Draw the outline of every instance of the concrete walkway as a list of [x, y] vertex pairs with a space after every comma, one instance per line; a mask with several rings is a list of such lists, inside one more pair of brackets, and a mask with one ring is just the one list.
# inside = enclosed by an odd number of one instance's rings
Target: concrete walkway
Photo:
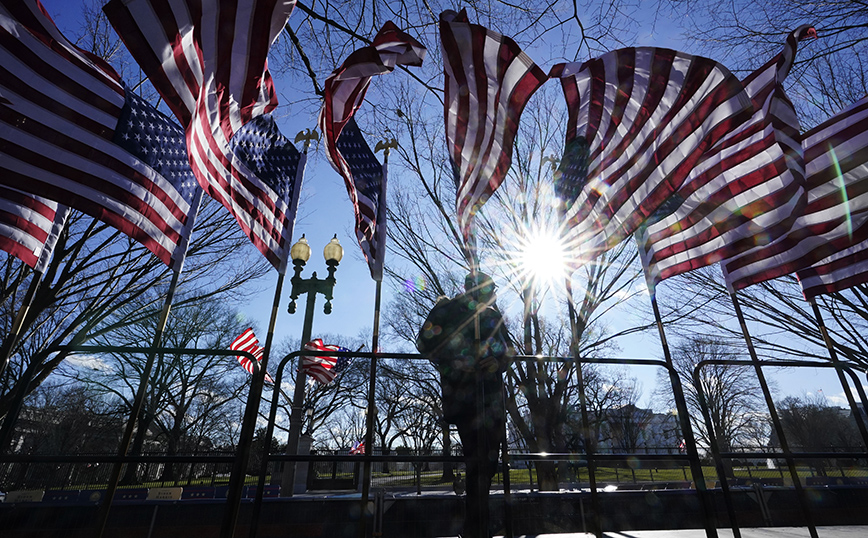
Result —
[[[626, 531], [622, 532], [605, 532], [604, 537], [610, 538], [706, 538], [706, 532], [702, 529], [685, 530]], [[741, 529], [741, 538], [810, 538], [810, 533], [806, 527], [770, 527], [768, 528], [747, 528]], [[868, 538], [868, 526], [826, 526], [817, 528], [820, 538]], [[517, 535], [514, 538], [595, 538], [592, 533], [569, 533], [561, 534]], [[732, 538], [733, 534], [731, 529], [718, 529], [718, 537], [723, 538]]]

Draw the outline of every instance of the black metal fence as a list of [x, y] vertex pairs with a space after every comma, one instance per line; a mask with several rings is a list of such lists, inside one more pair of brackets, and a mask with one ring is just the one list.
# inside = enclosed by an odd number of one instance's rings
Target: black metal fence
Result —
[[[841, 452], [793, 452], [788, 449], [757, 451], [722, 452], [713, 442], [709, 456], [701, 461], [699, 454], [673, 453], [671, 447], [649, 452], [628, 454], [541, 454], [511, 451], [502, 471], [494, 481], [508, 493], [512, 490], [532, 490], [538, 485], [536, 467], [540, 462], [567, 461], [559, 478], [559, 487], [566, 489], [589, 488], [593, 496], [597, 490], [691, 488], [701, 496], [706, 489], [720, 487], [727, 499], [729, 488], [761, 486], [779, 487], [809, 487], [820, 485], [868, 485], [868, 455], [864, 446], [851, 448]], [[8, 490], [59, 490], [88, 491], [106, 488], [112, 466], [123, 462], [121, 487], [152, 488], [178, 487], [190, 490], [205, 488], [215, 490], [214, 496], [204, 493], [207, 498], [223, 498], [216, 489], [229, 487], [236, 453], [214, 452], [168, 456], [153, 454], [130, 457], [98, 455], [51, 456], [7, 454], [0, 457], [0, 484]], [[366, 461], [372, 465], [371, 487], [399, 491], [433, 489], [461, 491], [462, 458], [455, 454], [427, 451], [420, 453], [353, 455], [337, 452], [302, 455], [261, 454], [269, 469], [288, 462], [309, 462], [308, 484], [311, 490], [360, 489], [360, 470]], [[273, 485], [277, 476], [257, 475], [253, 473], [239, 479], [244, 488], [243, 497], [257, 499], [278, 494]], [[578, 362], [616, 365], [629, 364], [672, 368], [662, 361], [633, 359], [596, 359]], [[786, 363], [767, 361], [758, 367], [833, 367], [829, 363], [811, 362]], [[516, 360], [572, 362], [570, 358], [520, 357]], [[379, 354], [378, 357], [421, 359], [417, 356]], [[785, 468], [784, 461], [795, 462], [795, 474]], [[730, 361], [741, 366], [757, 366], [754, 362]], [[856, 380], [856, 373], [848, 366], [843, 366], [851, 378]], [[867, 408], [865, 395], [858, 384], [861, 403]], [[364, 353], [352, 353], [353, 356], [372, 356]], [[862, 418], [858, 408], [852, 412]], [[737, 522], [730, 518], [735, 530]]]

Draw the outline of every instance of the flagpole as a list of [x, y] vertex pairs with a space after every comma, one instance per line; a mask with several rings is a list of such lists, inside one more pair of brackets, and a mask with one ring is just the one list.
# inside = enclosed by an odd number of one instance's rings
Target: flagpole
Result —
[[[239, 446], [231, 476], [221, 536], [225, 538], [233, 538], [236, 527], [245, 473], [250, 454], [250, 446], [252, 442], [269, 359], [285, 276], [285, 268], [278, 275], [269, 326], [262, 358], [258, 368], [253, 375], [251, 387], [245, 409], [245, 414], [239, 441]], [[305, 171], [309, 147], [312, 140], [320, 140], [317, 131], [307, 129], [296, 134], [295, 142], [304, 141], [303, 150], [296, 174], [292, 196], [288, 213], [293, 216], [293, 227]], [[267, 471], [271, 435], [267, 435], [264, 446], [257, 491], [255, 497], [249, 533], [250, 538], [255, 538], [257, 532], [264, 487], [264, 478]], [[278, 385], [278, 390], [289, 403], [292, 402]]]
[[[11, 330], [0, 349], [0, 375], [2, 375], [8, 365], [14, 348], [20, 338], [23, 325], [30, 308], [35, 300], [35, 296], [40, 286], [46, 269], [53, 256], [57, 241], [65, 228], [70, 211], [69, 206], [59, 205], [56, 209], [52, 227], [44, 243], [38, 260], [33, 269], [34, 276], [26, 293], [15, 319]], [[0, 434], [0, 454], [4, 450], [6, 443], [4, 435]], [[7, 412], [7, 417], [13, 416], [17, 421], [17, 412], [13, 415]], [[27, 380], [27, 386], [31, 380]]]
[[[178, 269], [173, 271], [172, 278], [147, 358], [126, 426], [118, 451], [118, 455], [121, 459], [126, 457], [138, 418], [141, 412], [150, 377], [158, 349], [161, 343], [163, 333], [166, 327], [181, 271]], [[109, 514], [124, 462], [118, 460], [113, 466], [104, 497], [101, 504], [97, 518], [98, 530], [97, 536], [101, 538], [104, 535]]]
[[[224, 513], [223, 524], [221, 528], [221, 537], [230, 538], [234, 536], [242, 494], [246, 469], [250, 454], [266, 372], [274, 335], [274, 331], [285, 277], [285, 273], [280, 271], [276, 284], [269, 326], [262, 359], [252, 378], [251, 386], [245, 406], [245, 410], [238, 444], [231, 474]], [[256, 525], [251, 525], [251, 536], [255, 535]], [[257, 498], [261, 498], [262, 490], [257, 491]]]
[[588, 462], [589, 485], [592, 509], [594, 515], [592, 520], [594, 536], [602, 538], [602, 526], [600, 501], [596, 481], [596, 465], [593, 447], [590, 437], [591, 432], [585, 392], [585, 386], [581, 364], [579, 360], [579, 334], [578, 319], [573, 296], [571, 276], [567, 276], [565, 280], [565, 286], [568, 302], [568, 309], [571, 332], [571, 352], [576, 370], [576, 378], [578, 386], [583, 435], [582, 436]]
[[[655, 286], [646, 280], [652, 307], [661, 343], [676, 406], [679, 421], [697, 493], [700, 497], [706, 534], [710, 538], [714, 538], [718, 536], [715, 522], [716, 518], [704, 477], [701, 465], [697, 446], [690, 422], [690, 418], [680, 378], [674, 367], [662, 320], [656, 298]], [[733, 525], [734, 533], [738, 526]], [[727, 479], [723, 476], [721, 484]], [[644, 273], [647, 275], [647, 268]]]
[[[860, 413], [848, 382], [843, 371], [843, 365], [839, 359], [832, 340], [826, 327], [820, 310], [813, 296], [807, 300], [811, 306], [819, 328], [830, 357], [830, 360], [833, 364], [851, 409], [854, 413], [857, 426], [862, 436], [864, 446], [868, 449], [868, 433], [863, 418], [862, 413]], [[864, 391], [858, 382], [855, 387], [860, 391], [860, 395], [864, 404], [865, 396]]]
[[[183, 254], [174, 263], [175, 267], [151, 346], [130, 413], [118, 450], [118, 455], [122, 460], [127, 455], [137, 421], [141, 412], [151, 373], [159, 346], [160, 347], [163, 333], [166, 327], [189, 244], [189, 238], [201, 205], [203, 191], [200, 187], [196, 192], [191, 203], [192, 212], [188, 215], [182, 242], [176, 249]], [[97, 538], [102, 538], [105, 532], [109, 514], [124, 462], [119, 460], [113, 465], [112, 470], [107, 486], [105, 496], [102, 500], [97, 518]]]
[[[33, 277], [23, 300], [22, 305], [16, 315], [12, 328], [3, 343], [2, 350], [0, 350], [0, 376], [5, 371], [11, 355], [12, 351], [20, 336], [21, 329], [25, 318], [32, 304], [43, 277], [42, 272], [34, 272]], [[0, 440], [0, 447], [5, 447], [5, 442]], [[1, 440], [3, 435], [0, 435]]]
[[[15, 345], [17, 344], [24, 321], [42, 281], [43, 274], [35, 271], [23, 301], [14, 321], [12, 329], [3, 343], [3, 347], [0, 351], [0, 374], [1, 376], [10, 360]], [[0, 428], [0, 454], [5, 453], [11, 440], [14, 424], [17, 420], [22, 405], [27, 393], [27, 389], [35, 373], [35, 368], [26, 368], [19, 381], [19, 387]]]
[[374, 312], [372, 342], [372, 355], [370, 364], [369, 385], [367, 404], [366, 425], [361, 500], [361, 516], [359, 522], [359, 538], [364, 538], [366, 534], [368, 501], [371, 485], [372, 463], [370, 458], [373, 454], [373, 433], [376, 410], [375, 403], [375, 393], [379, 346], [379, 332], [384, 258], [386, 251], [386, 203], [388, 168], [388, 160], [392, 149], [397, 148], [397, 139], [379, 141], [375, 147], [375, 153], [383, 148], [384, 154], [381, 185], [378, 201], [377, 219], [375, 232], [377, 251], [380, 258], [374, 262], [377, 264]]
[[782, 424], [778, 415], [766, 380], [748, 330], [737, 296], [733, 290], [729, 293], [753, 364], [775, 431], [778, 436], [800, 506], [805, 518], [809, 532], [812, 538], [819, 538], [813, 521], [804, 491], [801, 484], [793, 455], [786, 440]]

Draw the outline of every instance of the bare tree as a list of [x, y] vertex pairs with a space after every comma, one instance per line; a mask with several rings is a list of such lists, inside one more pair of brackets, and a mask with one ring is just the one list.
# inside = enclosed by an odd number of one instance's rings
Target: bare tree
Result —
[[[699, 371], [699, 386], [694, 382], [693, 373], [699, 362], [707, 360], [727, 360], [739, 358], [739, 348], [722, 340], [705, 336], [694, 336], [675, 342], [672, 347], [672, 357], [673, 365], [681, 379], [697, 442], [709, 447], [709, 432], [701, 412], [699, 390], [703, 393], [717, 442], [721, 451], [730, 451], [737, 446], [750, 445], [753, 428], [753, 422], [764, 404], [760, 389], [753, 368], [726, 364], [712, 364], [703, 366]], [[669, 393], [658, 393], [669, 407], [674, 407], [674, 401]], [[661, 372], [659, 376], [660, 385], [668, 385], [668, 376]]]
[[[844, 409], [830, 405], [822, 394], [806, 395], [801, 398], [790, 396], [776, 403], [784, 433], [791, 448], [797, 452], [832, 452], [840, 450], [860, 451], [862, 444], [852, 414]], [[811, 458], [808, 463], [820, 476], [825, 476], [830, 460]], [[780, 446], [777, 436], [773, 435], [770, 441], [770, 446]]]
[[819, 40], [801, 45], [793, 71], [788, 78], [790, 96], [807, 126], [814, 125], [861, 98], [868, 92], [865, 57], [868, 52], [868, 7], [862, 1], [836, 0], [819, 3], [806, 0], [773, 0], [759, 3], [748, 0], [727, 0], [723, 2], [707, 3], [694, 0], [660, 0], [660, 5], [671, 8], [675, 15], [689, 24], [684, 37], [700, 47], [702, 52], [714, 58], [722, 59], [729, 68], [745, 74], [761, 65], [780, 50], [786, 36], [802, 24], [811, 24], [817, 29]]

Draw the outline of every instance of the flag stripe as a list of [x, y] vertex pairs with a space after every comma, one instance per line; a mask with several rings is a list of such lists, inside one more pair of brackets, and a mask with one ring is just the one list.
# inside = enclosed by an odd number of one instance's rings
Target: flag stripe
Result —
[[[16, 257], [35, 270], [41, 272], [46, 268], [40, 263], [44, 250], [48, 250], [46, 257], [50, 256], [50, 251], [55, 244], [51, 239], [56, 217], [59, 211], [66, 211], [55, 202], [10, 188], [0, 186], [0, 249]], [[56, 233], [52, 239], [56, 240]]]

